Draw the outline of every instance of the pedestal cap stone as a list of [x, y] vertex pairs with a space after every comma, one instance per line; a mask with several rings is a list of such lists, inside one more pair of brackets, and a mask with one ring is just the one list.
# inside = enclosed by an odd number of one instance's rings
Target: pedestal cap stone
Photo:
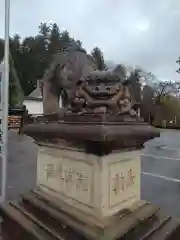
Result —
[[37, 142], [42, 143], [42, 142], [54, 144], [66, 144], [77, 147], [81, 148], [87, 152], [92, 153], [98, 155], [104, 155], [110, 153], [115, 150], [125, 149], [130, 148], [142, 148], [144, 143], [150, 139], [154, 138], [159, 136], [159, 131], [155, 128], [141, 121], [136, 119], [132, 119], [128, 116], [125, 118], [121, 116], [114, 115], [98, 114], [90, 114], [84, 115], [70, 114], [65, 116], [63, 121], [61, 120], [56, 120], [49, 122], [47, 117], [45, 116], [37, 122], [33, 124], [30, 124], [24, 127], [24, 133], [34, 138]]

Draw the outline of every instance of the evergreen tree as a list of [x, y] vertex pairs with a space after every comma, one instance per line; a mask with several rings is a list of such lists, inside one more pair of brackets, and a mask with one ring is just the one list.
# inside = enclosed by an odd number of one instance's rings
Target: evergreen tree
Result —
[[[9, 105], [12, 106], [21, 105], [23, 102], [24, 96], [23, 92], [17, 72], [12, 55], [10, 50], [9, 61], [9, 71], [10, 69], [9, 76]], [[0, 61], [2, 61], [4, 57], [4, 41], [2, 40], [0, 40]], [[19, 41], [17, 37], [16, 40], [16, 47], [19, 48], [18, 43], [19, 45]], [[10, 46], [12, 42], [12, 41], [10, 38]], [[15, 47], [15, 45], [13, 46]]]
[[23, 103], [24, 97], [23, 91], [20, 82], [20, 80], [17, 73], [12, 56], [11, 52], [10, 54], [9, 59], [10, 66], [9, 81], [9, 105], [13, 107], [13, 106], [20, 105]]
[[58, 50], [62, 48], [62, 45], [60, 39], [60, 31], [58, 25], [55, 23], [51, 25], [50, 29], [49, 40], [48, 38], [49, 42], [48, 50], [49, 56], [53, 54]]
[[100, 48], [96, 47], [92, 50], [92, 53], [91, 54], [96, 65], [97, 69], [101, 70], [105, 70], [106, 68], [106, 66], [104, 60], [103, 54]]

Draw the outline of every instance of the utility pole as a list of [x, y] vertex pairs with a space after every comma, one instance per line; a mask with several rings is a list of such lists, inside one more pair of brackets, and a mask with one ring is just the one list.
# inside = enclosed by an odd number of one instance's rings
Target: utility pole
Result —
[[2, 63], [1, 64], [1, 108], [0, 116], [1, 122], [1, 143], [0, 145], [1, 149], [2, 169], [1, 193], [0, 202], [4, 202], [6, 199], [7, 176], [7, 162], [8, 142], [8, 117], [9, 103], [8, 105], [9, 99], [9, 35], [10, 15], [10, 0], [5, 0], [5, 30], [4, 51], [4, 59]]

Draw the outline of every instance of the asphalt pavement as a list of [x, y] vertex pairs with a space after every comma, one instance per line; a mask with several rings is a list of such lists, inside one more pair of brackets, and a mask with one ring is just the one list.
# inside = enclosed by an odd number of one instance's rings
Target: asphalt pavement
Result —
[[[10, 130], [8, 134], [8, 154], [7, 177], [7, 200], [17, 199], [20, 195], [25, 193], [34, 188], [36, 184], [36, 174], [37, 152], [37, 146], [31, 138], [27, 136], [18, 134], [14, 131]], [[0, 166], [0, 171], [1, 169], [1, 164]]]
[[141, 159], [142, 161], [142, 171], [146, 174], [142, 174], [141, 183], [141, 197], [146, 200], [160, 207], [163, 211], [172, 216], [180, 217], [180, 162], [180, 130], [161, 130], [161, 137], [150, 141], [146, 143], [147, 148], [145, 148], [143, 152], [144, 154]]

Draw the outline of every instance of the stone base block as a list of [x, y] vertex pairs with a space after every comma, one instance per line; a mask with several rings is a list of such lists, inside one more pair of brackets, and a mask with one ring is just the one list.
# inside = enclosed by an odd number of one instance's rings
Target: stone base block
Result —
[[137, 202], [140, 198], [140, 156], [139, 151], [123, 151], [109, 154], [101, 157], [94, 155], [81, 152], [76, 149], [67, 149], [42, 146], [39, 147], [38, 162], [38, 170], [37, 185], [41, 190], [78, 209], [99, 219], [113, 215], [124, 209], [130, 209], [133, 203]]
[[116, 216], [106, 218], [104, 222], [95, 221], [95, 219], [74, 207], [62, 202], [58, 199], [47, 194], [37, 189], [36, 190], [25, 196], [18, 202], [11, 202], [1, 206], [0, 211], [3, 220], [2, 223], [3, 240], [22, 240], [26, 239], [37, 240], [62, 240], [60, 239], [69, 240], [101, 240], [137, 240], [141, 239], [146, 240], [178, 240], [180, 233], [180, 221], [167, 216], [161, 213], [158, 208], [146, 202], [140, 201], [136, 203], [131, 207], [131, 211], [128, 210], [119, 212]]

